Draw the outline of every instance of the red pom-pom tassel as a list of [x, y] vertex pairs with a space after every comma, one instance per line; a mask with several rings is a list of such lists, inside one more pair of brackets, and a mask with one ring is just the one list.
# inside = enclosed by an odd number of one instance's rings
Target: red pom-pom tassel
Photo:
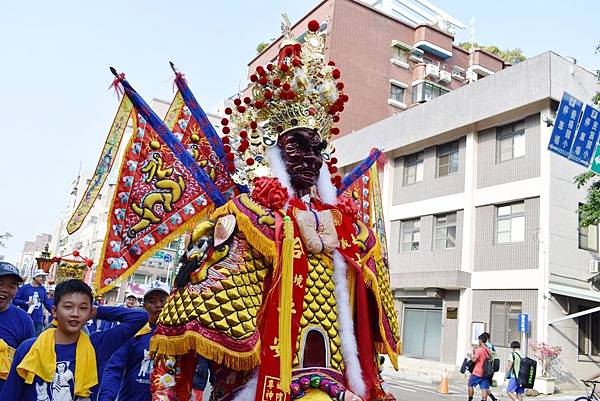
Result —
[[319, 30], [320, 26], [319, 22], [315, 20], [311, 20], [308, 24], [308, 30], [312, 32], [316, 32]]

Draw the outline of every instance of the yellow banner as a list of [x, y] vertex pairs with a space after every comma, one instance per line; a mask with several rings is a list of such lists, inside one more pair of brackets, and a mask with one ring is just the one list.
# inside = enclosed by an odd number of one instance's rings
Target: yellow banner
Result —
[[68, 223], [66, 229], [68, 234], [72, 234], [80, 228], [85, 218], [91, 209], [99, 193], [109, 174], [115, 159], [130, 115], [133, 107], [131, 101], [125, 96], [123, 96], [104, 145], [101, 155], [96, 167], [94, 174], [87, 187], [76, 209]]

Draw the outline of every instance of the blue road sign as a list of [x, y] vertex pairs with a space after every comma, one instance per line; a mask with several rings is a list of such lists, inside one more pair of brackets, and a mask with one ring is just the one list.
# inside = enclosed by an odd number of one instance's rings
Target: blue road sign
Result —
[[586, 104], [576, 134], [569, 157], [573, 161], [588, 168], [595, 151], [598, 139], [600, 114], [598, 110]]
[[549, 144], [548, 149], [565, 157], [569, 157], [572, 145], [575, 138], [576, 129], [580, 118], [583, 105], [581, 101], [575, 98], [566, 92], [564, 92], [563, 97], [560, 103]]
[[168, 263], [172, 261], [173, 259], [171, 255], [167, 253], [165, 253], [163, 257], [163, 260]]
[[529, 324], [528, 315], [526, 314], [519, 314], [519, 332], [523, 333], [527, 333], [529, 330]]

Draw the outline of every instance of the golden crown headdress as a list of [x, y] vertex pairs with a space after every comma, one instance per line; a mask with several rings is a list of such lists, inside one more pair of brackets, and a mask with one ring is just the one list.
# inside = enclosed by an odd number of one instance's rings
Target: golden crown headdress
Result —
[[[348, 101], [348, 96], [343, 93], [343, 83], [338, 81], [341, 73], [332, 61], [326, 62], [324, 55], [325, 43], [324, 34], [319, 32], [320, 24], [314, 20], [308, 22], [308, 30], [300, 40], [293, 38], [289, 21], [285, 15], [282, 25], [283, 38], [279, 48], [279, 55], [276, 62], [257, 67], [255, 72], [250, 77], [251, 85], [250, 96], [233, 99], [234, 107], [225, 108], [226, 118], [222, 119], [224, 149], [230, 162], [229, 168], [235, 181], [242, 184], [247, 184], [256, 176], [265, 175], [269, 168], [268, 163], [264, 156], [267, 148], [274, 146], [277, 142], [278, 136], [292, 129], [302, 127], [314, 129], [317, 134], [329, 143], [332, 136], [339, 134], [339, 129], [333, 125], [339, 121], [339, 113], [344, 110], [344, 103]], [[333, 150], [331, 144], [324, 153], [324, 159], [329, 163], [330, 171], [335, 172], [331, 155]]]

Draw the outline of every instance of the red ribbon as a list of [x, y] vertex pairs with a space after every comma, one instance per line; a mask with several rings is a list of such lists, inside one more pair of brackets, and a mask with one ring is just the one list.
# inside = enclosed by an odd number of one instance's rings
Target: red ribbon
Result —
[[175, 80], [173, 82], [173, 92], [177, 92], [176, 91], [177, 88], [178, 91], [178, 87], [176, 88], [176, 84], [178, 80], [179, 81], [186, 82], [185, 76], [186, 75], [180, 72], [176, 72]]
[[125, 75], [124, 73], [120, 73], [113, 81], [111, 85], [110, 85], [108, 89], [114, 89], [117, 94], [119, 98], [124, 94], [124, 90], [121, 84], [121, 82], [125, 79]]

